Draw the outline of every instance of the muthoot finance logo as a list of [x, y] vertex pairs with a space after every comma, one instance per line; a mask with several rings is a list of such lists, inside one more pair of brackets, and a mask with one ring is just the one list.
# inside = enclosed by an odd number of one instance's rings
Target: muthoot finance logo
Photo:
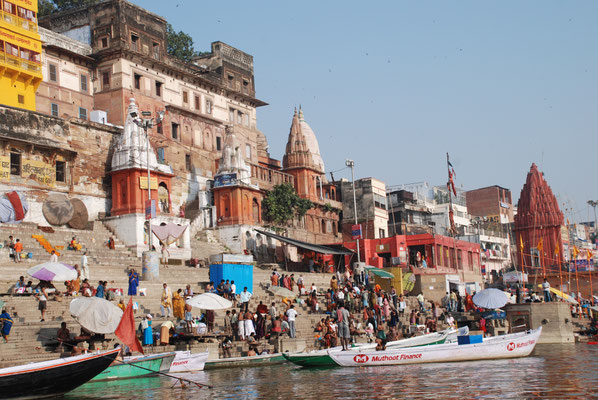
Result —
[[509, 351], [513, 351], [515, 348], [515, 343], [511, 342], [507, 345], [507, 350]]
[[362, 363], [366, 363], [369, 359], [370, 358], [366, 355], [359, 354], [353, 357], [355, 362], [360, 364]]

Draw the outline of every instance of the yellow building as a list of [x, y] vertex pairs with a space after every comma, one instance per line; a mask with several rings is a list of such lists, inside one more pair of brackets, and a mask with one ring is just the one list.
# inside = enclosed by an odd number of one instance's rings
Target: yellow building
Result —
[[41, 63], [42, 44], [38, 32], [37, 18], [38, 4], [37, 0], [0, 0], [0, 104], [31, 110], [35, 111], [36, 98], [35, 93], [42, 80]]

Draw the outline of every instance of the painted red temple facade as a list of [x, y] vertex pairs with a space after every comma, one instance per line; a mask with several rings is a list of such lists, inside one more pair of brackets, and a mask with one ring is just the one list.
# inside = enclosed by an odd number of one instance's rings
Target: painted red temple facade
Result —
[[[561, 237], [561, 227], [563, 223], [563, 214], [559, 208], [557, 200], [548, 184], [536, 165], [532, 164], [519, 198], [517, 213], [514, 218], [514, 234], [516, 238], [518, 255], [517, 262], [521, 263], [522, 258], [525, 267], [542, 267], [547, 270], [558, 270], [563, 260], [563, 247]], [[523, 253], [521, 248], [523, 242]]]

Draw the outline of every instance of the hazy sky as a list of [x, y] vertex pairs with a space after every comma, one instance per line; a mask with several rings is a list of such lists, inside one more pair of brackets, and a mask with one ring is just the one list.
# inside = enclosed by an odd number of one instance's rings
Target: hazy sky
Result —
[[[317, 135], [327, 172], [343, 169], [345, 158], [355, 159], [356, 177], [377, 177], [389, 185], [425, 181], [438, 185], [446, 182], [445, 154], [448, 150], [457, 173], [457, 185], [472, 189], [496, 184], [511, 189], [516, 202], [532, 162], [538, 164], [572, 222], [586, 219], [592, 215], [585, 201], [598, 198], [595, 174], [598, 118], [598, 1], [440, 1], [436, 2], [274, 1], [243, 2], [138, 0], [134, 2], [166, 18], [176, 28], [193, 36], [196, 50], [209, 51], [211, 42], [220, 40], [253, 55], [257, 97], [270, 104], [258, 110], [258, 126], [268, 137], [271, 157], [282, 160], [294, 107], [301, 104], [307, 121]], [[336, 173], [334, 178], [351, 177], [347, 169]]]

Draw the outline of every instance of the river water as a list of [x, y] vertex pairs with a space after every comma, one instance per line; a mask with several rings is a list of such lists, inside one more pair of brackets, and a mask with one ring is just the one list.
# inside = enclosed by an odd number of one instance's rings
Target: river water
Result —
[[538, 345], [530, 357], [518, 359], [419, 365], [352, 368], [304, 369], [287, 364], [258, 368], [231, 369], [206, 371], [184, 375], [200, 383], [212, 385], [211, 389], [172, 387], [174, 381], [164, 377], [143, 378], [103, 383], [89, 383], [66, 395], [66, 399], [215, 399], [390, 399], [398, 398], [411, 399], [570, 399], [589, 399], [598, 397], [598, 345], [576, 344], [572, 345]]

